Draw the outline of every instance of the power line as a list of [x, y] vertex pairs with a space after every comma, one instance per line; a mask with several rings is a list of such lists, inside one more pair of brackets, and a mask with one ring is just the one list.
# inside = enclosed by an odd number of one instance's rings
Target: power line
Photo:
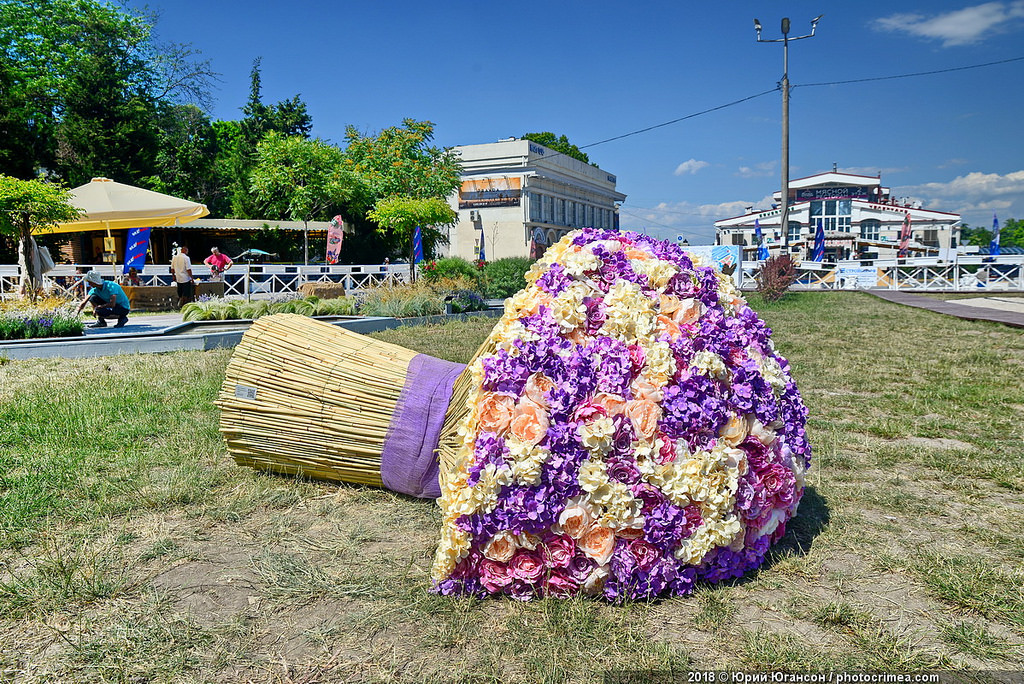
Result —
[[802, 84], [791, 86], [791, 88], [836, 85], [878, 81], [898, 79], [937, 74], [967, 70], [999, 65], [1024, 60], [1024, 56], [1002, 60], [979, 64], [928, 71], [897, 75], [846, 80], [841, 81], [825, 82]]
[[[802, 84], [789, 86], [790, 88], [838, 85], [899, 79], [953, 72], [987, 67], [1020, 61], [1024, 61], [1024, 56], [972, 65], [920, 72], [888, 76]], [[581, 150], [653, 130], [733, 106], [780, 90], [780, 86], [724, 104], [634, 131], [578, 147]]]
[[581, 146], [577, 149], [584, 149], [628, 137], [676, 123], [702, 115], [730, 107], [765, 95], [779, 90], [779, 86], [747, 97], [681, 117], [673, 120], [658, 124], [589, 144]]

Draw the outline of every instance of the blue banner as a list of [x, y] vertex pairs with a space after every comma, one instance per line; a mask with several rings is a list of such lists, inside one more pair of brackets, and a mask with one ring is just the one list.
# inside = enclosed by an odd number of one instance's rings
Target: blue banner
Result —
[[824, 228], [820, 218], [817, 222], [817, 227], [814, 239], [813, 248], [811, 255], [811, 261], [820, 262], [824, 259], [825, 241]]
[[989, 255], [1001, 255], [1000, 242], [1000, 230], [998, 220], [996, 214], [993, 215], [993, 228], [992, 230], [993, 236], [990, 242], [989, 249]]
[[757, 251], [757, 260], [766, 260], [769, 256], [769, 252], [767, 246], [765, 245], [761, 227], [758, 219], [755, 219], [755, 242], [758, 248]]
[[141, 273], [145, 265], [148, 248], [150, 233], [150, 227], [143, 228], [133, 228], [128, 231], [125, 249], [125, 257], [123, 269], [123, 274], [128, 274], [130, 268], [134, 268]]
[[424, 260], [424, 252], [423, 248], [421, 227], [416, 225], [413, 238], [413, 264], [419, 263]]

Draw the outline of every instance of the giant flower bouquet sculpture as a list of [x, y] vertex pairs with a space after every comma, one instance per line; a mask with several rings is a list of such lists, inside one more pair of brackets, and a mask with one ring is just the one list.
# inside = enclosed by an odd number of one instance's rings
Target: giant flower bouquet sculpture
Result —
[[718, 582], [760, 567], [771, 543], [782, 536], [800, 501], [811, 453], [804, 429], [807, 415], [785, 360], [773, 348], [769, 329], [746, 304], [729, 278], [675, 246], [637, 233], [583, 229], [553, 245], [527, 276], [528, 287], [506, 301], [504, 316], [456, 383], [439, 436], [428, 440], [430, 450], [440, 441], [439, 498], [444, 523], [432, 570], [433, 590], [446, 595], [508, 595], [516, 599], [594, 595], [615, 601], [691, 592], [696, 581]]

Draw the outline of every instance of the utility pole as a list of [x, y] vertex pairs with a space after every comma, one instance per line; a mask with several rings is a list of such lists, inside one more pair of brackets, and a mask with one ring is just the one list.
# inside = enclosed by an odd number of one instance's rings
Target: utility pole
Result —
[[789, 211], [789, 95], [790, 89], [788, 75], [788, 45], [790, 41], [813, 37], [815, 33], [817, 24], [824, 15], [822, 14], [812, 20], [811, 33], [795, 37], [789, 37], [790, 23], [790, 18], [783, 18], [781, 24], [782, 39], [762, 39], [761, 35], [762, 27], [758, 19], [753, 19], [758, 42], [776, 43], [783, 42], [783, 74], [780, 84], [782, 92], [782, 141], [781, 164], [781, 201], [782, 205], [781, 224], [784, 251], [788, 253], [789, 239], [788, 219]]

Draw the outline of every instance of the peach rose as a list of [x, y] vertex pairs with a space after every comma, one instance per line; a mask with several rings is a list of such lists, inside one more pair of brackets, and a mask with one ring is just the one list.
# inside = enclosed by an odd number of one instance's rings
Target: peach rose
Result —
[[668, 316], [670, 316], [680, 308], [680, 301], [678, 297], [662, 294], [659, 297], [659, 309], [661, 314]]
[[521, 399], [516, 406], [511, 425], [511, 432], [523, 442], [534, 446], [544, 439], [549, 426], [547, 414], [542, 407], [527, 399]]
[[652, 258], [650, 254], [646, 251], [634, 248], [629, 248], [624, 251], [624, 255], [629, 259], [648, 260]]
[[502, 433], [507, 430], [513, 418], [515, 407], [514, 399], [508, 395], [492, 393], [485, 393], [480, 403], [480, 409], [478, 421], [481, 429], [487, 431]]
[[683, 325], [695, 323], [701, 316], [703, 307], [700, 301], [692, 298], [680, 300], [680, 306], [673, 314], [672, 318], [678, 325]]
[[657, 316], [657, 326], [659, 335], [667, 333], [671, 339], [675, 339], [681, 335], [681, 331], [679, 327], [672, 319], [665, 315], [662, 314]]
[[581, 539], [590, 529], [593, 524], [593, 518], [589, 511], [583, 506], [576, 505], [567, 507], [561, 513], [558, 520], [558, 525], [563, 533], [577, 540]]
[[626, 414], [631, 420], [638, 433], [643, 437], [649, 439], [653, 437], [657, 429], [657, 425], [661, 415], [661, 409], [656, 403], [646, 400], [640, 399], [627, 402]]
[[507, 563], [513, 556], [518, 547], [514, 536], [510, 532], [503, 531], [495, 534], [483, 549], [483, 554], [485, 558], [498, 562]]
[[586, 556], [600, 565], [604, 565], [609, 562], [613, 552], [615, 543], [615, 536], [613, 531], [606, 527], [596, 526], [588, 530], [579, 541], [578, 547]]
[[538, 372], [532, 374], [528, 379], [524, 391], [525, 396], [531, 401], [544, 408], [549, 408], [550, 404], [545, 394], [555, 387], [553, 381], [542, 373]]
[[655, 403], [660, 402], [663, 397], [662, 392], [642, 376], [637, 376], [631, 384], [630, 389], [634, 399], [639, 399]]
[[619, 395], [605, 392], [600, 392], [594, 396], [593, 403], [604, 408], [609, 416], [613, 416], [621, 414], [626, 410], [626, 402], [624, 398]]
[[735, 446], [741, 443], [746, 437], [748, 433], [748, 421], [745, 417], [741, 417], [737, 415], [732, 415], [726, 424], [722, 428], [719, 434], [723, 441], [729, 446]]

